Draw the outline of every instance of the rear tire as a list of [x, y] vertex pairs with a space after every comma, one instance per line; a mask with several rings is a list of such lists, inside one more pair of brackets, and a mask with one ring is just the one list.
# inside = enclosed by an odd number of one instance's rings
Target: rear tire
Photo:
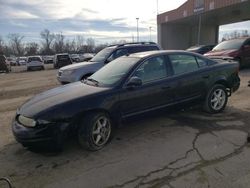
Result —
[[80, 122], [80, 126], [78, 128], [78, 133], [77, 131], [78, 137], [78, 141], [81, 146], [87, 150], [96, 151], [101, 149], [111, 140], [113, 132], [113, 129], [111, 121], [109, 117], [106, 113], [98, 112], [94, 113], [91, 113], [85, 116], [83, 120]]
[[225, 108], [227, 104], [228, 98], [227, 91], [225, 86], [220, 84], [216, 84], [208, 91], [205, 102], [203, 107], [205, 111], [212, 114], [222, 112]]

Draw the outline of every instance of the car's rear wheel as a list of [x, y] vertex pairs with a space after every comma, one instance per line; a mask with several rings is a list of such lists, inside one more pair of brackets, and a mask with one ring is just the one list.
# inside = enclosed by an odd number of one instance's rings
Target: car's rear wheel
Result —
[[211, 88], [207, 94], [206, 99], [204, 105], [204, 109], [206, 112], [213, 113], [218, 113], [224, 110], [226, 106], [228, 99], [227, 91], [225, 86], [220, 84], [216, 84]]
[[113, 133], [111, 121], [109, 117], [106, 113], [98, 112], [96, 113], [91, 113], [85, 116], [83, 120], [82, 120], [78, 129], [78, 140], [81, 146], [88, 150], [95, 151], [103, 148], [108, 142], [111, 138], [112, 133]]

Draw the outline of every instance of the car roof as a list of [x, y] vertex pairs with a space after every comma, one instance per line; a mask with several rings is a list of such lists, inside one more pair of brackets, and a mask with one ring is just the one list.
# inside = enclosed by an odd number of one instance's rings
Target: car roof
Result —
[[144, 58], [151, 56], [158, 55], [162, 55], [160, 54], [165, 55], [177, 53], [186, 54], [192, 55], [199, 56], [201, 55], [194, 53], [182, 50], [158, 50], [156, 51], [149, 51], [136, 53], [128, 55], [129, 57]]
[[142, 46], [156, 46], [158, 45], [154, 42], [130, 42], [132, 43], [117, 44], [106, 46], [109, 47], [118, 47], [116, 48], [121, 47], [127, 47]]

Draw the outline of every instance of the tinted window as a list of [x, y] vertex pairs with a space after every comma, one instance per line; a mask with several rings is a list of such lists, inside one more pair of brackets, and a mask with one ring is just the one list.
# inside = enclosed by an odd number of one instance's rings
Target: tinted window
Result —
[[249, 40], [243, 45], [246, 46], [250, 46], [250, 40]]
[[69, 55], [58, 55], [57, 59], [58, 57], [58, 60], [69, 60]]
[[198, 69], [198, 66], [195, 57], [191, 55], [181, 55], [173, 54], [168, 56], [172, 64], [173, 70], [175, 75], [180, 74], [188, 72], [190, 72], [194, 71]]
[[158, 57], [154, 57], [147, 60], [143, 62], [143, 63], [135, 72], [133, 76], [137, 76], [137, 77], [141, 78], [143, 83], [148, 82], [155, 80], [162, 79], [162, 78], [167, 77], [167, 71], [166, 67], [165, 58], [162, 56]]
[[40, 61], [41, 62], [42, 61], [40, 57], [29, 57], [28, 62], [36, 61]]
[[136, 47], [131, 47], [127, 50], [129, 50], [129, 53], [136, 53], [140, 52], [149, 51], [159, 50], [160, 49], [156, 46], [134, 46]]

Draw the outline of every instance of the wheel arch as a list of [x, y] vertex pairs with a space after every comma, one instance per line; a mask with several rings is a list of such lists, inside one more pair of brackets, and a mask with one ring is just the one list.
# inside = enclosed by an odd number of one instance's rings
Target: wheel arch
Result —
[[108, 115], [111, 121], [115, 128], [119, 125], [119, 117], [117, 117], [113, 114], [108, 111], [108, 110], [101, 108], [96, 108], [98, 109], [93, 109], [82, 112], [78, 114], [73, 118], [71, 122], [73, 126], [73, 130], [77, 130], [80, 124], [80, 123], [85, 116], [92, 113], [104, 113]]

